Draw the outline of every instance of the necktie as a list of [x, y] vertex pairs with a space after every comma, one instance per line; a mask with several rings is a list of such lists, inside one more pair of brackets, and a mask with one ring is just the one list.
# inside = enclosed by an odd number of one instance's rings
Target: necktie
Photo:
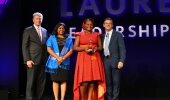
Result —
[[37, 27], [37, 32], [40, 39], [40, 41], [42, 41], [41, 34], [41, 28], [39, 27]]
[[109, 33], [106, 33], [105, 39], [104, 50], [104, 54], [105, 56], [109, 56], [110, 55], [109, 48]]

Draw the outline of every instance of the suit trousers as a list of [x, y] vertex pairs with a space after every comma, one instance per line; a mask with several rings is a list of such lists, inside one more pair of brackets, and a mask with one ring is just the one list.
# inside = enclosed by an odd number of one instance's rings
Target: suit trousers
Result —
[[43, 98], [43, 94], [45, 86], [46, 79], [46, 75], [44, 66], [40, 65], [33, 65], [33, 66], [32, 68], [28, 68], [27, 66], [27, 78], [26, 93], [26, 100], [42, 100]]
[[106, 83], [106, 96], [105, 94], [106, 100], [118, 100], [119, 97], [120, 83], [121, 70], [118, 69], [117, 66], [113, 66], [111, 62], [114, 61], [108, 57], [104, 57], [104, 65], [105, 69]]

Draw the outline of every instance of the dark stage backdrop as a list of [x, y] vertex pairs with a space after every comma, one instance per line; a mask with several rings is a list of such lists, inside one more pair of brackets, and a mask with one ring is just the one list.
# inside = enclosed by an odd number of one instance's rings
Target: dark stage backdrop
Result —
[[[15, 81], [19, 76], [18, 87], [19, 94], [23, 95], [25, 94], [26, 74], [26, 69], [24, 65], [21, 50], [21, 43], [23, 31], [25, 27], [32, 25], [32, 14], [37, 11], [42, 13], [44, 16], [43, 25], [48, 31], [50, 33], [58, 22], [64, 22], [67, 26], [67, 32], [71, 34], [77, 31], [81, 31], [81, 26], [83, 19], [89, 17], [94, 18], [95, 22], [95, 31], [98, 31], [104, 34], [103, 27], [103, 22], [104, 18], [109, 17], [113, 18], [114, 22], [114, 29], [121, 32], [124, 36], [127, 52], [127, 56], [124, 68], [122, 71], [121, 96], [131, 96], [144, 97], [148, 96], [155, 97], [162, 97], [169, 96], [170, 90], [170, 79], [169, 81], [170, 73], [170, 60], [170, 52], [169, 54], [170, 49], [169, 45], [170, 39], [170, 29], [169, 31], [170, 24], [169, 20], [170, 16], [170, 0], [99, 0], [43, 0], [24, 0], [15, 2], [10, 0], [10, 4], [16, 7], [8, 12], [5, 10], [1, 11], [0, 20], [6, 24], [0, 26], [2, 34], [1, 45], [3, 45], [1, 51], [1, 55], [0, 64], [3, 70], [0, 70], [0, 81], [5, 84], [7, 78], [11, 87], [14, 79]], [[74, 53], [72, 57], [72, 68], [70, 78], [69, 94], [72, 94], [72, 89], [74, 69], [76, 58], [76, 53]], [[47, 77], [46, 94], [52, 94], [51, 83], [48, 74]], [[11, 28], [12, 29], [8, 29], [9, 25], [10, 22]], [[4, 84], [0, 84], [2, 88]], [[21, 5], [18, 7], [19, 3]]]
[[[0, 49], [0, 93], [3, 93], [2, 94], [0, 94], [1, 99], [3, 99], [2, 96], [3, 94], [4, 93], [5, 95], [3, 96], [10, 94], [8, 95], [16, 95], [18, 89], [18, 85], [19, 61], [19, 20], [20, 14], [19, 10], [20, 2], [16, 2], [13, 0], [0, 0], [0, 46], [1, 44]], [[6, 93], [8, 93], [9, 94], [5, 94]]]

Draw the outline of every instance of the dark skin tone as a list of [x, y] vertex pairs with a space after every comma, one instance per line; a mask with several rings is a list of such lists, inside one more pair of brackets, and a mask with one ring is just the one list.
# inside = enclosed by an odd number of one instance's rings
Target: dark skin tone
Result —
[[[87, 51], [85, 52], [89, 53], [89, 49], [92, 49], [88, 47], [85, 47], [87, 48], [81, 47], [79, 45], [79, 37], [78, 35], [75, 39], [74, 48], [74, 50], [79, 51]], [[87, 20], [86, 24], [85, 22], [85, 28], [84, 33], [87, 34], [92, 34], [93, 24], [90, 20]], [[103, 50], [102, 49], [102, 45], [100, 36], [98, 36], [98, 47], [92, 48], [94, 53], [95, 52], [98, 50], [99, 51]]]
[[[80, 98], [82, 98], [79, 100], [92, 100], [91, 95], [92, 97], [93, 89], [94, 91], [95, 82], [83, 82], [82, 84], [81, 82], [80, 91], [80, 96], [81, 94]], [[89, 46], [85, 47], [80, 47], [79, 40], [80, 42], [80, 37], [78, 36], [75, 38], [74, 49], [75, 50], [79, 52], [84, 51], [87, 53], [91, 52], [90, 49], [92, 49], [92, 53], [95, 53], [97, 51], [101, 51], [102, 49], [102, 45], [100, 36], [98, 36], [98, 40], [97, 44], [98, 43], [97, 47], [91, 48], [87, 47]], [[93, 25], [92, 21], [88, 20], [83, 24], [85, 25], [84, 32], [86, 34], [94, 34], [92, 33]]]

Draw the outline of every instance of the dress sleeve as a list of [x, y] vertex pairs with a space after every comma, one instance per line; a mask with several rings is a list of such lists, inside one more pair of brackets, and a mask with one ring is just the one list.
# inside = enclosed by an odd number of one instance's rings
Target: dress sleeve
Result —
[[50, 36], [47, 41], [46, 43], [47, 47], [51, 47], [52, 45], [52, 36]]
[[70, 48], [69, 47], [70, 50], [73, 49], [73, 41], [71, 39]]
[[93, 34], [97, 35], [97, 36], [102, 34], [98, 32], [93, 32]]
[[75, 36], [80, 36], [81, 34], [81, 32], [77, 32], [76, 31]]
[[102, 33], [96, 32], [96, 33], [99, 37], [101, 34]]

